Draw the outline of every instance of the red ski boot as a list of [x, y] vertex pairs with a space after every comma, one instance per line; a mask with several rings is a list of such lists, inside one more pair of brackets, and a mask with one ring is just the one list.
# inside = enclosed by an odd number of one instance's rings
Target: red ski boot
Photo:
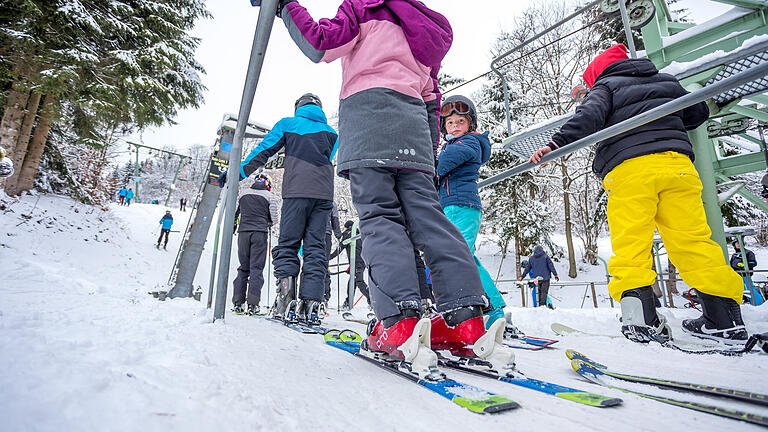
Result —
[[505, 320], [496, 320], [486, 332], [482, 315], [482, 309], [478, 306], [470, 306], [461, 308], [441, 314], [435, 314], [432, 318], [431, 347], [444, 358], [461, 364], [465, 366], [481, 369], [490, 369], [501, 375], [505, 375], [514, 370], [514, 355], [511, 350], [502, 345], [505, 324]]
[[419, 312], [415, 310], [403, 310], [399, 315], [387, 318], [382, 321], [370, 322], [368, 336], [361, 345], [359, 353], [377, 360], [401, 360], [397, 366], [398, 369], [417, 375], [422, 379], [436, 380], [444, 377], [437, 367], [437, 356], [430, 348], [430, 319], [418, 319]]

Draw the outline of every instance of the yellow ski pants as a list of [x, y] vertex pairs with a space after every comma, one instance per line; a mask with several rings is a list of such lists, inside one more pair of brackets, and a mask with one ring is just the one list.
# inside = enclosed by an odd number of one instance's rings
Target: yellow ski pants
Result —
[[652, 285], [657, 275], [652, 269], [652, 251], [654, 228], [658, 230], [672, 262], [677, 268], [686, 284], [706, 294], [735, 299], [740, 305], [742, 298], [742, 279], [727, 265], [721, 247], [711, 239], [711, 230], [707, 223], [701, 195], [702, 185], [695, 167], [687, 156], [676, 152], [663, 152], [628, 159], [609, 172], [603, 181], [603, 186], [608, 195], [607, 216], [613, 253], [608, 265], [608, 271], [614, 277], [609, 284], [609, 293], [618, 301], [625, 290]]

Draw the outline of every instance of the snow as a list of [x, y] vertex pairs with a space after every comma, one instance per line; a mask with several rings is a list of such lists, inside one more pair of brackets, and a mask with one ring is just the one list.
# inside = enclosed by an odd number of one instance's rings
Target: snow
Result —
[[747, 15], [752, 13], [756, 10], [736, 6], [725, 13], [712, 19], [671, 36], [663, 37], [662, 42], [663, 47], [668, 47], [674, 44], [697, 35], [702, 34], [721, 25]]
[[[679, 62], [673, 61], [667, 66], [660, 70], [660, 72], [674, 75], [678, 75], [693, 69], [703, 64], [709, 63], [718, 59], [730, 53], [723, 50], [716, 50], [697, 59], [687, 62]], [[734, 51], [746, 49], [761, 42], [768, 40], [768, 35], [756, 35], [744, 41], [740, 47]], [[724, 39], [731, 37], [730, 35]]]
[[[654, 346], [637, 345], [621, 337], [563, 336], [554, 348], [536, 352], [515, 350], [517, 366], [528, 376], [624, 399], [622, 407], [597, 409], [497, 381], [457, 373], [450, 376], [518, 401], [522, 408], [499, 415], [480, 416], [454, 405], [424, 389], [323, 344], [321, 336], [300, 334], [262, 319], [232, 315], [211, 324], [211, 311], [205, 309], [210, 263], [210, 240], [203, 254], [195, 284], [204, 286], [203, 303], [184, 298], [160, 302], [146, 293], [167, 281], [181, 234], [172, 232], [167, 253], [153, 248], [164, 207], [150, 204], [111, 205], [106, 212], [56, 195], [27, 195], [15, 201], [0, 193], [0, 416], [4, 430], [42, 431], [293, 430], [509, 430], [659, 430], [759, 430], [754, 426], [667, 405], [587, 383], [572, 371], [564, 352], [571, 347], [620, 372], [657, 376], [768, 393], [768, 364], [763, 353], [734, 358], [718, 356], [692, 356]], [[619, 310], [602, 299], [596, 310], [588, 298], [581, 309], [583, 287], [552, 288], [556, 311], [518, 307], [519, 290], [507, 294], [515, 323], [530, 335], [553, 338], [550, 323], [559, 322], [593, 333], [617, 335]], [[494, 277], [501, 257], [491, 237], [481, 236], [479, 256]], [[742, 307], [748, 327], [752, 332], [768, 332], [768, 308]], [[680, 320], [697, 316], [696, 310], [664, 309], [681, 341], [691, 341], [681, 333]], [[335, 292], [326, 325], [364, 331], [364, 325], [342, 321], [336, 313]], [[587, 267], [576, 281], [605, 280], [603, 267]], [[189, 214], [172, 209], [176, 229], [183, 229]], [[513, 259], [508, 257], [502, 270], [502, 279], [514, 278]], [[768, 262], [768, 250], [750, 245], [761, 263]], [[610, 253], [608, 238], [600, 240], [600, 254], [607, 259]], [[562, 280], [568, 280], [565, 261], [555, 263]], [[768, 409], [738, 406], [766, 416]], [[274, 297], [274, 278], [268, 282], [269, 296]], [[357, 305], [356, 316], [364, 316], [368, 309]], [[686, 394], [665, 392], [679, 398], [696, 399]], [[711, 403], [732, 406], [729, 402], [706, 398]]]

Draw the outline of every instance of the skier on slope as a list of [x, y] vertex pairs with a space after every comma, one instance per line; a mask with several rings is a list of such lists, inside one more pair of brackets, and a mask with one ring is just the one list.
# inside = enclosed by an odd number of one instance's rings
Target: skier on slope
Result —
[[[405, 359], [421, 377], [430, 375], [437, 363], [435, 353], [430, 350], [426, 335], [430, 333], [432, 348], [473, 356], [478, 352], [500, 370], [513, 364], [513, 354], [496, 341], [503, 332], [503, 326], [495, 325], [486, 336], [481, 310], [487, 305], [479, 275], [470, 251], [460, 232], [442, 213], [433, 181], [435, 153], [439, 138], [439, 105], [441, 96], [437, 87], [437, 76], [440, 65], [452, 42], [452, 32], [448, 20], [416, 0], [343, 0], [334, 18], [315, 22], [306, 9], [295, 0], [281, 0], [278, 11], [291, 36], [305, 55], [315, 62], [342, 59], [342, 81], [339, 114], [340, 144], [339, 173], [350, 178], [352, 197], [360, 218], [364, 257], [370, 268], [372, 304], [379, 321], [369, 327], [369, 333], [361, 348], [363, 355], [383, 353]], [[433, 274], [438, 313], [431, 320], [419, 319], [421, 303], [414, 257], [409, 252], [414, 246], [423, 251]]]
[[126, 206], [130, 206], [131, 201], [134, 197], [134, 192], [131, 187], [129, 189], [126, 194], [125, 200], [125, 204]]
[[165, 237], [165, 241], [162, 248], [166, 250], [168, 241], [169, 235], [173, 222], [173, 218], [169, 209], [161, 219], [160, 218], [159, 224], [162, 224], [160, 234], [157, 241], [156, 248], [160, 249], [159, 248], [164, 235]]
[[[278, 221], [277, 199], [271, 192], [272, 187], [271, 180], [264, 174], [258, 174], [250, 188], [241, 193], [235, 215], [235, 221], [234, 232], [238, 232], [238, 256], [240, 264], [238, 268], [237, 276], [233, 282], [233, 312], [237, 314], [245, 314], [254, 315], [260, 313], [260, 305], [261, 292], [264, 282], [263, 273], [268, 247], [268, 232], [273, 223]], [[247, 310], [242, 307], [247, 299]]]
[[120, 205], [124, 205], [125, 203], [126, 196], [128, 191], [127, 190], [125, 187], [123, 187], [119, 190], [118, 195], [118, 202]]
[[482, 221], [482, 205], [477, 183], [480, 167], [491, 158], [491, 146], [488, 136], [488, 132], [482, 133], [477, 132], [478, 118], [474, 104], [468, 97], [453, 94], [444, 101], [441, 108], [441, 126], [446, 141], [438, 156], [437, 173], [439, 177], [439, 195], [440, 203], [447, 218], [458, 227], [472, 254], [486, 295], [491, 302], [487, 312], [486, 328], [490, 327], [495, 320], [504, 319], [504, 308], [506, 304], [491, 276], [474, 253], [475, 245]]
[[[320, 99], [316, 95], [308, 93], [296, 99], [294, 116], [281, 119], [246, 158], [242, 163], [237, 174], [241, 180], [251, 175], [281, 149], [285, 149], [280, 232], [277, 246], [272, 249], [275, 275], [278, 279], [278, 292], [273, 310], [274, 316], [283, 317], [289, 304], [296, 296], [296, 281], [301, 267], [302, 277], [296, 313], [298, 319], [317, 324], [325, 316], [323, 304], [325, 275], [327, 271], [327, 265], [324, 242], [324, 234], [332, 209], [334, 182], [332, 161], [335, 155], [338, 135], [328, 124]], [[224, 185], [227, 179], [227, 171], [220, 176], [220, 186]], [[301, 246], [303, 253], [303, 268], [299, 261], [299, 250]]]
[[[702, 184], [692, 162], [694, 154], [687, 132], [703, 124], [709, 116], [707, 105], [702, 102], [598, 143], [592, 170], [601, 178], [608, 197], [607, 215], [613, 250], [608, 269], [613, 277], [609, 284], [610, 295], [621, 302], [622, 320], [621, 331], [629, 340], [648, 343], [652, 332], [665, 339], [671, 339], [671, 331], [664, 316], [656, 311], [651, 285], [657, 276], [652, 269], [651, 251], [654, 229], [658, 230], [681, 277], [690, 286], [695, 287], [701, 296], [703, 313], [702, 317], [682, 321], [683, 330], [695, 336], [735, 344], [744, 344], [748, 336], [741, 316], [742, 280], [726, 263], [721, 247], [710, 239], [711, 231], [707, 223], [701, 197]], [[553, 136], [549, 145], [538, 149], [529, 161], [537, 164], [543, 155], [593, 133], [666, 103], [687, 93], [673, 76], [660, 73], [649, 59], [629, 59], [625, 45], [617, 44], [597, 56], [584, 71], [583, 78], [591, 90], [570, 119]]]
[[559, 277], [550, 257], [544, 251], [542, 246], [536, 245], [534, 248], [534, 253], [530, 256], [521, 276], [517, 279], [520, 281], [524, 278], [522, 276], [530, 273], [531, 279], [539, 278], [537, 289], [537, 306], [544, 306], [551, 307], [548, 303], [548, 292], [552, 274], [559, 282]]

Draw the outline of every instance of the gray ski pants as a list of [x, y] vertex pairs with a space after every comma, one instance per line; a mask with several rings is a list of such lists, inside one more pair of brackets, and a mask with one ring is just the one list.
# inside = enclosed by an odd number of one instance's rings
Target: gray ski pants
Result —
[[363, 257], [369, 268], [371, 302], [377, 317], [381, 319], [396, 315], [404, 308], [420, 308], [420, 287], [413, 251], [414, 247], [424, 252], [427, 265], [430, 269], [438, 311], [445, 311], [464, 306], [485, 305], [484, 293], [478, 271], [471, 253], [458, 228], [449, 221], [442, 211], [431, 175], [424, 172], [391, 168], [354, 168], [349, 170], [352, 197], [360, 218], [360, 229], [363, 239]]

